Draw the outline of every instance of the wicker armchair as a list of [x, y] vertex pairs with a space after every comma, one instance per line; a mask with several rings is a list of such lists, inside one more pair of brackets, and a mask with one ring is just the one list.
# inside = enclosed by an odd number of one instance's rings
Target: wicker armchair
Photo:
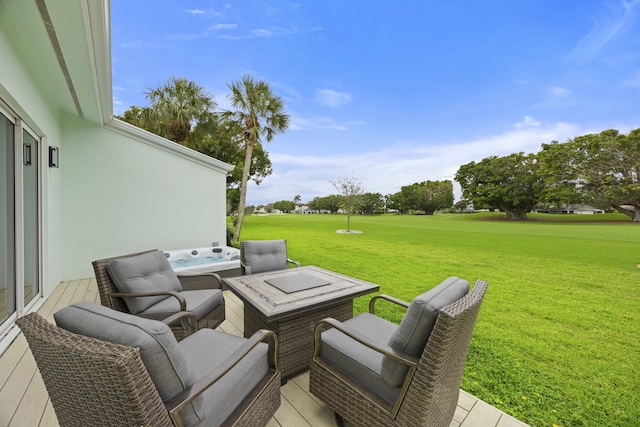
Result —
[[[183, 311], [194, 312], [190, 319], [186, 317], [181, 317], [180, 321], [172, 323], [171, 327], [177, 339], [181, 340], [193, 333], [200, 328], [209, 328], [213, 329], [220, 325], [225, 319], [225, 305], [221, 289], [182, 291], [180, 281], [175, 277], [175, 290], [169, 291], [168, 290], [140, 293], [129, 293], [119, 290], [108, 270], [108, 266], [114, 261], [119, 260], [134, 259], [162, 252], [155, 250], [141, 252], [93, 261], [92, 265], [95, 273], [101, 304], [112, 309], [127, 313], [131, 313], [127, 298], [139, 298], [164, 296], [164, 307], [158, 312], [149, 314], [149, 309], [135, 314], [141, 316], [161, 320], [176, 312]], [[216, 299], [214, 304], [209, 303], [210, 309], [191, 309], [190, 305], [200, 304], [203, 299], [212, 299]], [[216, 273], [206, 273], [218, 282], [220, 289], [222, 281]], [[170, 269], [168, 262], [164, 259], [166, 269]]]
[[[393, 344], [393, 335], [403, 324], [397, 326], [375, 316], [375, 301], [381, 299], [395, 303], [408, 309], [403, 321], [409, 316], [410, 304], [381, 294], [370, 301], [370, 313], [363, 313], [343, 323], [332, 319], [325, 319], [316, 326], [315, 335], [316, 346], [310, 369], [310, 391], [335, 410], [338, 425], [342, 425], [343, 418], [357, 426], [450, 426], [456, 408], [462, 375], [469, 345], [480, 306], [487, 288], [487, 282], [478, 279], [471, 291], [449, 304], [433, 311], [434, 322], [417, 357], [397, 349]], [[368, 359], [369, 366], [361, 370], [347, 366], [336, 367], [329, 359], [340, 360], [340, 356], [330, 355], [341, 346], [355, 349], [348, 357]], [[387, 381], [389, 375], [396, 375], [396, 383], [390, 386]], [[386, 371], [392, 364], [403, 369]], [[379, 378], [387, 373], [385, 381]]]
[[[156, 377], [152, 378], [153, 366], [148, 365], [157, 355], [147, 351], [147, 360], [143, 360], [144, 349], [115, 343], [75, 333], [52, 324], [36, 313], [19, 318], [16, 322], [26, 337], [45, 384], [59, 423], [62, 427], [109, 426], [152, 426], [156, 427], [200, 425], [265, 426], [280, 405], [280, 376], [275, 359], [277, 340], [272, 332], [263, 330], [248, 339], [237, 337], [231, 339], [242, 342], [226, 352], [229, 356], [220, 360], [206, 359], [214, 368], [174, 391], [163, 402], [157, 383], [167, 375], [166, 369], [156, 370]], [[261, 357], [268, 358], [268, 368], [262, 367], [266, 374], [255, 379], [249, 393], [237, 395], [237, 387], [229, 384], [228, 377], [246, 377], [245, 360], [255, 358], [255, 351], [263, 352]], [[179, 343], [167, 328], [166, 335], [185, 351], [205, 345], [210, 349], [210, 334], [227, 335], [206, 329]], [[185, 408], [192, 409], [191, 405], [206, 413], [205, 417], [194, 422], [184, 415]], [[221, 389], [216, 390], [218, 403], [212, 402], [211, 390], [217, 387]], [[271, 342], [266, 351], [262, 340]], [[159, 322], [135, 317], [144, 322]], [[228, 401], [240, 401], [235, 407]], [[220, 416], [227, 417], [221, 420], [213, 419]], [[234, 374], [234, 369], [242, 371]]]
[[297, 268], [301, 265], [299, 262], [292, 260], [288, 257], [286, 240], [246, 240], [240, 242], [241, 258], [241, 270], [243, 275], [284, 269], [288, 268], [290, 264]]

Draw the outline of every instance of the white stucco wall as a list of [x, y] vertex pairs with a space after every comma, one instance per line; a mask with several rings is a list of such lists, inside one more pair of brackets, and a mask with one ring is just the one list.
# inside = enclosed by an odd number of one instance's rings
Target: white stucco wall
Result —
[[230, 166], [178, 146], [177, 152], [173, 151], [172, 143], [138, 130], [133, 135], [127, 135], [128, 125], [117, 121], [114, 127], [102, 127], [75, 117], [68, 116], [64, 118], [63, 136], [64, 144], [60, 153], [60, 170], [62, 174], [62, 203], [63, 207], [62, 228], [62, 280], [93, 277], [92, 260], [155, 248], [164, 250], [208, 246], [214, 241], [226, 243], [226, 170]]
[[58, 111], [51, 108], [39, 87], [34, 82], [30, 70], [26, 68], [11, 42], [11, 22], [2, 20], [0, 27], [0, 57], [2, 61], [0, 68], [0, 97], [15, 114], [42, 137], [41, 154], [44, 163], [41, 169], [42, 195], [41, 201], [44, 214], [42, 220], [43, 260], [42, 282], [44, 295], [49, 295], [61, 280], [60, 222], [61, 214], [61, 200], [60, 175], [58, 170], [46, 168], [46, 155], [48, 151], [48, 144], [55, 146], [61, 145], [61, 128]]

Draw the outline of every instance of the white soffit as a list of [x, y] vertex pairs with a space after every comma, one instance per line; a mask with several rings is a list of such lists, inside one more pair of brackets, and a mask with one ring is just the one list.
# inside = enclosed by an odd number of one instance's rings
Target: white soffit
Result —
[[33, 78], [42, 94], [49, 104], [58, 108], [63, 112], [102, 124], [112, 119], [111, 63], [108, 0], [2, 0], [0, 7], [7, 10], [0, 19], [6, 36], [10, 39], [26, 70]]

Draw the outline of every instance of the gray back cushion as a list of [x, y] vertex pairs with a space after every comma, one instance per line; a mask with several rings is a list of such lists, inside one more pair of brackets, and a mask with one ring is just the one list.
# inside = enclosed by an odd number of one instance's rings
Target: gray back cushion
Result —
[[247, 273], [252, 274], [268, 271], [279, 270], [288, 268], [287, 257], [287, 249], [285, 240], [250, 240], [242, 242], [241, 246], [243, 263], [248, 267]]
[[53, 315], [58, 326], [71, 332], [131, 347], [139, 348], [142, 361], [145, 366], [163, 401], [168, 400], [186, 388], [192, 385], [195, 379], [187, 360], [169, 327], [164, 323], [116, 311], [100, 305], [83, 302], [79, 302], [64, 308]]
[[[140, 293], [174, 291], [182, 290], [181, 284], [166, 258], [165, 254], [160, 251], [154, 251], [134, 256], [116, 259], [107, 264], [106, 268], [109, 275], [120, 292], [131, 293]], [[168, 296], [161, 296], [125, 298], [125, 302], [130, 312], [136, 314], [147, 309]]]
[[[429, 338], [441, 309], [463, 297], [469, 290], [469, 282], [457, 277], [449, 277], [431, 290], [415, 298], [411, 303], [400, 324], [389, 340], [388, 345], [394, 349], [416, 357], [420, 357]], [[392, 359], [385, 357], [383, 361], [382, 373], [383, 379], [393, 386], [401, 386], [408, 370], [405, 365], [396, 362]]]

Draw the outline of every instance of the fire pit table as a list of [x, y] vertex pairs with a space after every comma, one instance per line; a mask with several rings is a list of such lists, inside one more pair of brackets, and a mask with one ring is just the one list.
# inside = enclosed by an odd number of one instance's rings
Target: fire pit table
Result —
[[222, 279], [224, 283], [244, 302], [244, 336], [249, 337], [259, 329], [271, 329], [277, 334], [279, 343], [278, 358], [283, 379], [309, 367], [314, 345], [313, 332], [316, 322], [329, 316], [342, 322], [353, 316], [353, 298], [379, 291], [379, 286], [371, 283], [313, 266], [301, 267]]

